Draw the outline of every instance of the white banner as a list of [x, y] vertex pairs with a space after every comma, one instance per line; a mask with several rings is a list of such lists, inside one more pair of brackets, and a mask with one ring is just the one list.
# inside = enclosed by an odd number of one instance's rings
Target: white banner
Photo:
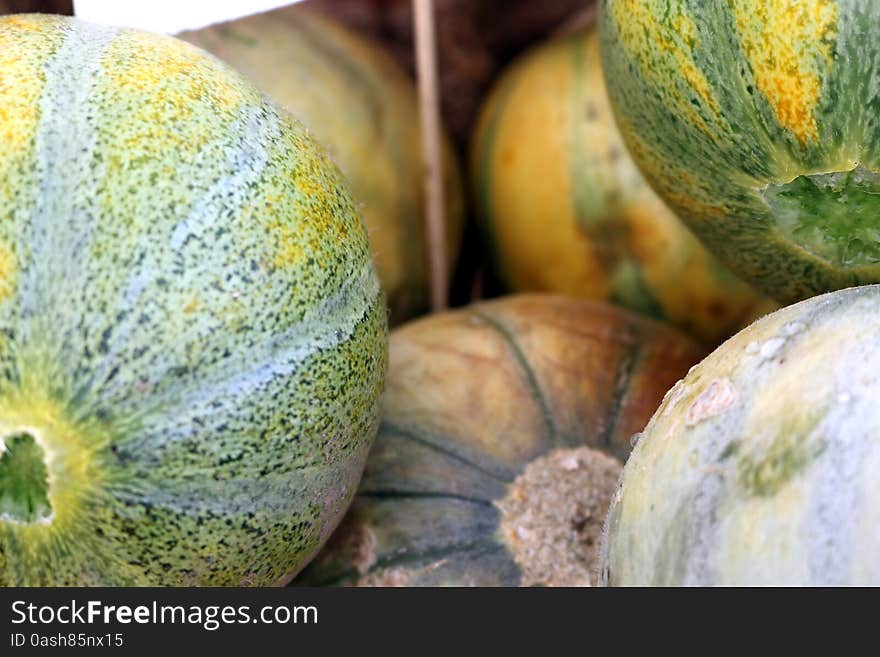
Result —
[[77, 17], [90, 22], [113, 26], [130, 27], [151, 31], [172, 34], [185, 30], [201, 28], [207, 25], [261, 12], [300, 1], [301, 0], [184, 0], [74, 0], [74, 12]]

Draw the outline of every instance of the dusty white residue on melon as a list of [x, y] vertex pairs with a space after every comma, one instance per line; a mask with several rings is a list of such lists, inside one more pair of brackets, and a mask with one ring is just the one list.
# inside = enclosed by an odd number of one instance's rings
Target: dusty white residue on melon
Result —
[[780, 330], [780, 333], [784, 336], [789, 337], [793, 336], [799, 333], [804, 330], [805, 326], [804, 322], [796, 321], [786, 323]]
[[759, 351], [760, 357], [766, 360], [773, 357], [785, 343], [785, 338], [779, 337], [774, 337], [764, 342], [761, 346]]

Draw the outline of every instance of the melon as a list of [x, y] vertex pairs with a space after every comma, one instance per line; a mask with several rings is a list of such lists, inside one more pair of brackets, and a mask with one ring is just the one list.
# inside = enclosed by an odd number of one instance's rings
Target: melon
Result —
[[386, 359], [386, 311], [362, 222], [337, 168], [302, 126], [219, 61], [191, 45], [169, 37], [97, 26], [64, 17], [21, 15], [0, 20], [0, 585], [265, 585], [285, 582], [304, 565], [334, 528], [354, 494], [376, 427]]
[[603, 550], [603, 580], [612, 585], [880, 585], [880, 412], [876, 401], [880, 392], [880, 285], [842, 290], [813, 298], [768, 315], [726, 342], [671, 389], [636, 444], [611, 507]]
[[[372, 245], [377, 272], [387, 295], [391, 322], [396, 324], [427, 309], [429, 278], [426, 246], [421, 149], [417, 95], [412, 81], [377, 44], [320, 14], [297, 5], [182, 34], [182, 38], [210, 51], [243, 73], [250, 81], [303, 121], [329, 152], [350, 182], [352, 194], [361, 208]], [[457, 256], [463, 228], [464, 206], [461, 178], [455, 154], [444, 135], [444, 171], [448, 265], [450, 272]]]
[[594, 583], [602, 524], [633, 434], [641, 430], [669, 386], [703, 355], [702, 349], [678, 331], [603, 304], [551, 295], [519, 295], [476, 304], [407, 324], [391, 333], [389, 370], [379, 433], [352, 510], [326, 547], [295, 582], [306, 585], [497, 586], [540, 585], [578, 585]]
[[878, 121], [876, 81], [880, 73], [880, 4], [858, 0], [733, 0], [725, 3], [694, 0], [599, 0], [603, 64], [611, 98], [624, 139], [649, 182], [713, 253], [736, 273], [785, 303], [836, 289], [880, 281], [880, 125]]
[[472, 145], [472, 183], [483, 229], [500, 275], [513, 291], [546, 291], [613, 302], [635, 311], [670, 321], [713, 345], [774, 307], [712, 257], [647, 185], [629, 156], [617, 130], [604, 87], [597, 34], [593, 27], [542, 44], [518, 59], [500, 79], [482, 110]]

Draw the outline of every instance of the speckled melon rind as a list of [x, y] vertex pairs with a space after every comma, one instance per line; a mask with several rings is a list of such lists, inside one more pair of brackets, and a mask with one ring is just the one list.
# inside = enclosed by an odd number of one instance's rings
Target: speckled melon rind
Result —
[[[599, 0], [603, 63], [612, 103], [624, 139], [648, 181], [712, 252], [736, 273], [785, 304], [839, 288], [880, 281], [880, 249], [877, 232], [880, 155], [880, 125], [877, 112], [880, 45], [880, 4], [858, 0], [738, 0], [723, 3], [697, 0]], [[835, 193], [825, 174], [855, 177]]]
[[880, 413], [877, 405], [880, 365], [880, 285], [848, 289], [816, 297], [768, 315], [727, 341], [671, 389], [645, 430], [627, 464], [607, 522], [603, 570], [606, 584], [622, 585], [880, 585]]
[[0, 518], [0, 582], [4, 585], [273, 584], [289, 578], [307, 561], [331, 530], [352, 497], [374, 432], [385, 365], [385, 310], [365, 231], [340, 175], [303, 127], [213, 57], [173, 38], [91, 25], [66, 18], [28, 15], [0, 19], [0, 436], [27, 429], [47, 454], [52, 521], [27, 525]]

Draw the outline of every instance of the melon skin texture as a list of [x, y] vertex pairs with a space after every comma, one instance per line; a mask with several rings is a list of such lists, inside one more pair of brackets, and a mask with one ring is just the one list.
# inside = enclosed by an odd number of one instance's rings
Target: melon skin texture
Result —
[[351, 500], [375, 431], [386, 358], [386, 312], [362, 223], [338, 171], [302, 126], [218, 60], [174, 38], [101, 27], [62, 17], [26, 15], [0, 19], [0, 443], [0, 585], [265, 585], [286, 582], [318, 550]]
[[[363, 214], [380, 280], [387, 295], [391, 321], [394, 325], [427, 309], [429, 277], [423, 212], [424, 202], [418, 106], [415, 86], [405, 72], [377, 44], [320, 14], [297, 5], [182, 34], [182, 38], [215, 54], [245, 75], [250, 81], [301, 120], [328, 151], [350, 183], [352, 194]], [[464, 200], [460, 172], [452, 146], [443, 136], [448, 265], [451, 272], [460, 246], [464, 221]]]
[[599, 0], [602, 57], [612, 103], [626, 144], [651, 185], [711, 250], [736, 273], [785, 304], [839, 288], [880, 281], [880, 244], [876, 228], [880, 211], [880, 124], [877, 120], [877, 78], [880, 73], [880, 4], [861, 0], [738, 0], [734, 2], [704, 2], [700, 0]]
[[472, 181], [484, 232], [491, 245], [500, 274], [513, 290], [554, 292], [612, 302], [638, 312], [669, 321], [713, 345], [775, 307], [732, 274], [709, 253], [646, 184], [629, 155], [617, 129], [604, 86], [597, 30], [588, 28], [538, 46], [516, 61], [498, 82], [481, 113], [472, 147]]
[[[596, 524], [595, 553], [597, 557], [601, 527], [633, 434], [642, 429], [666, 388], [703, 355], [702, 348], [675, 330], [603, 304], [551, 295], [520, 295], [479, 303], [408, 324], [391, 333], [389, 370], [379, 433], [352, 509], [320, 555], [294, 581], [302, 585], [501, 586], [595, 582], [595, 572], [578, 561], [592, 546], [579, 544], [556, 559], [541, 550], [555, 548], [532, 533], [542, 530], [557, 539], [572, 523], [553, 525], [540, 507], [520, 513], [511, 523], [504, 509], [532, 502], [523, 492], [549, 492], [521, 486], [524, 472], [556, 459], [559, 468], [543, 473], [567, 478], [584, 465], [595, 466], [606, 479], [613, 470], [603, 505], [589, 516], [575, 507], [579, 520]], [[564, 576], [560, 561], [579, 576], [576, 581], [547, 580], [540, 566]], [[544, 501], [564, 505], [567, 501], [549, 497]], [[524, 559], [531, 547], [539, 554]]]
[[603, 551], [603, 579], [612, 585], [879, 585], [880, 581], [880, 418], [877, 407], [880, 327], [880, 286], [865, 286], [819, 296], [768, 315], [726, 342], [669, 391], [632, 452], [610, 511]]

